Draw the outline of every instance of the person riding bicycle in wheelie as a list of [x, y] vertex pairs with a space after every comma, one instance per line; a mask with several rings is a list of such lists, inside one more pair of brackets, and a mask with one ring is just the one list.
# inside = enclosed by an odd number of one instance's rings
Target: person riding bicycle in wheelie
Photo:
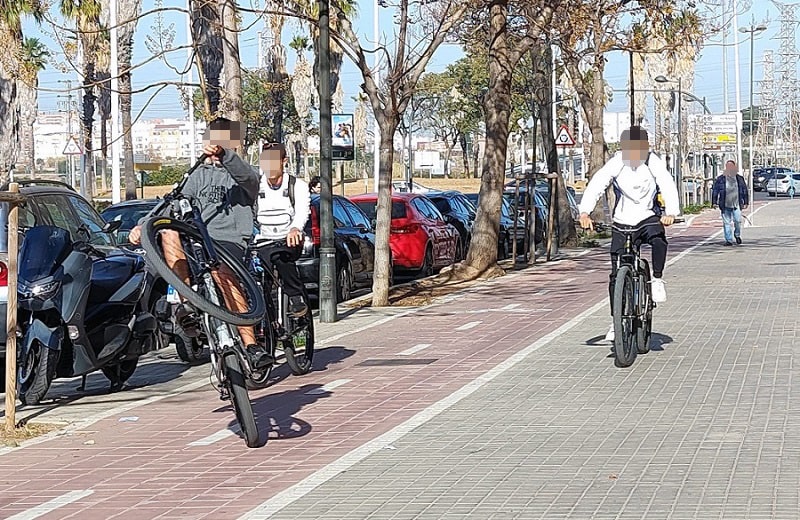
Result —
[[[663, 274], [666, 263], [668, 244], [664, 227], [672, 225], [680, 210], [677, 187], [664, 161], [654, 153], [650, 152], [647, 131], [639, 126], [632, 126], [621, 134], [621, 151], [613, 156], [604, 166], [593, 175], [584, 192], [579, 208], [581, 226], [585, 229], [594, 229], [590, 215], [608, 187], [613, 184], [616, 201], [612, 213], [614, 225], [625, 228], [641, 228], [633, 234], [634, 245], [649, 244], [652, 250], [653, 279], [651, 283], [653, 302], [662, 303], [666, 301], [666, 292]], [[611, 258], [612, 270], [610, 277], [609, 291], [612, 300], [619, 255], [625, 247], [625, 234], [612, 228]], [[606, 336], [606, 340], [614, 341], [613, 323]], [[663, 198], [664, 208], [660, 206], [658, 198], [659, 192]]]
[[305, 300], [305, 289], [296, 264], [302, 253], [304, 238], [303, 231], [308, 221], [310, 210], [310, 196], [308, 184], [302, 180], [284, 173], [284, 167], [287, 155], [284, 145], [280, 143], [269, 143], [264, 145], [258, 162], [262, 173], [257, 209], [257, 220], [259, 230], [254, 239], [254, 244], [260, 259], [269, 266], [273, 266], [278, 270], [282, 283], [283, 290], [289, 299], [289, 314], [296, 318], [304, 317], [308, 312], [308, 306]]
[[[217, 118], [209, 123], [203, 137], [203, 154], [207, 156], [204, 163], [196, 169], [188, 179], [182, 191], [199, 210], [212, 239], [244, 263], [246, 247], [252, 237], [254, 210], [259, 191], [259, 176], [254, 167], [246, 163], [235, 151], [241, 147], [245, 129], [242, 123], [223, 118]], [[223, 294], [226, 306], [237, 313], [247, 309], [247, 304], [234, 274], [223, 264], [211, 274]], [[170, 268], [188, 283], [190, 278], [189, 267], [178, 233], [170, 231], [161, 234], [161, 243], [165, 259]], [[252, 369], [262, 369], [274, 363], [274, 358], [265, 348], [257, 343], [253, 327], [239, 326], [238, 331]], [[199, 332], [199, 320], [194, 309], [188, 303], [181, 303], [175, 311], [176, 320], [188, 336], [197, 336]], [[137, 226], [131, 230], [129, 241], [137, 245], [141, 239], [141, 226]]]

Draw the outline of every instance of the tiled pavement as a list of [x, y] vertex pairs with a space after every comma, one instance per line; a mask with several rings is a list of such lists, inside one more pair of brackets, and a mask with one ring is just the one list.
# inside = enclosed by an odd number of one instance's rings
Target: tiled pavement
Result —
[[[667, 271], [671, 301], [656, 312], [657, 349], [627, 370], [616, 370], [598, 336], [609, 323], [604, 305], [606, 259], [602, 251], [505, 277], [451, 300], [337, 339], [320, 352], [321, 370], [303, 378], [289, 378], [253, 395], [261, 425], [269, 424], [271, 440], [264, 449], [247, 450], [237, 437], [224, 435], [233, 414], [205, 387], [175, 395], [33, 446], [0, 455], [0, 518], [28, 511], [58, 497], [64, 504], [41, 518], [237, 518], [272, 498], [260, 512], [285, 506], [275, 518], [581, 518], [650, 517], [796, 518], [798, 510], [798, 444], [790, 434], [800, 418], [792, 408], [792, 365], [797, 279], [798, 228], [789, 216], [799, 208], [795, 201], [782, 201], [759, 212], [759, 226], [781, 222], [784, 226], [750, 228], [747, 247], [729, 250], [712, 243], [700, 247]], [[691, 228], [673, 231], [673, 257], [715, 232], [700, 217]], [[402, 359], [415, 364], [369, 366], [375, 360]]]

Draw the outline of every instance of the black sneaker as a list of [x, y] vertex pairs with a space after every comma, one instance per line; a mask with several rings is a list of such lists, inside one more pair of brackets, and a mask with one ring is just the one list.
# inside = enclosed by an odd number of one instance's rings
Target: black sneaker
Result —
[[245, 350], [247, 355], [248, 361], [251, 365], [251, 369], [255, 371], [262, 370], [275, 363], [274, 356], [263, 347], [256, 344], [252, 344], [247, 346]]
[[289, 298], [289, 307], [288, 311], [291, 316], [295, 318], [300, 318], [306, 315], [308, 311], [308, 308], [302, 297], [298, 296]]
[[195, 338], [199, 336], [201, 331], [199, 318], [192, 307], [187, 304], [179, 304], [175, 310], [174, 315], [177, 323], [181, 328], [186, 336], [191, 338]]
[[742, 240], [741, 237], [737, 236], [735, 239], [737, 245], [741, 245], [742, 244]]

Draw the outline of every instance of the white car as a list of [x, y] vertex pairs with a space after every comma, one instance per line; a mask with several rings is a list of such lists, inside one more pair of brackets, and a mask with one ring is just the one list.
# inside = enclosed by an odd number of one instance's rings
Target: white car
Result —
[[768, 181], [766, 185], [766, 191], [772, 196], [786, 195], [792, 197], [795, 195], [796, 191], [800, 190], [800, 173], [794, 172], [787, 172], [785, 173], [778, 173], [777, 178], [773, 178]]

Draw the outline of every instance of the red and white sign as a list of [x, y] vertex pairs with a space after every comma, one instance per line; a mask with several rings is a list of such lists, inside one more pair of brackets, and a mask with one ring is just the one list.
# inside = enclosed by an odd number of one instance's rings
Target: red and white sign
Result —
[[567, 126], [562, 124], [555, 139], [555, 141], [557, 146], [561, 146], [570, 147], [575, 146], [576, 142], [571, 135]]

